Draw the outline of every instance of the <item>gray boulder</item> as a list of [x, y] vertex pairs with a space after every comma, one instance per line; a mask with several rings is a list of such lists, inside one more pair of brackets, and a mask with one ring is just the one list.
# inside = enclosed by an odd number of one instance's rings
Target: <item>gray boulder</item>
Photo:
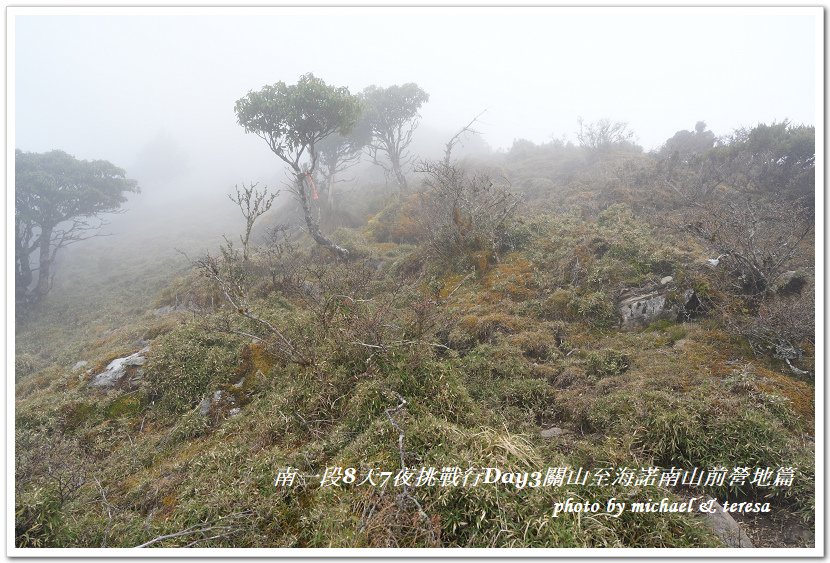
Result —
[[135, 385], [143, 376], [143, 369], [139, 369], [146, 361], [145, 355], [149, 350], [149, 346], [133, 354], [123, 358], [119, 358], [114, 360], [109, 363], [104, 371], [93, 376], [88, 386], [102, 388], [111, 388], [123, 385]]
[[643, 327], [657, 320], [665, 319], [680, 321], [689, 320], [701, 312], [701, 305], [693, 289], [689, 289], [684, 292], [679, 300], [675, 299], [669, 299], [669, 290], [664, 288], [648, 292], [629, 294], [619, 301], [617, 305], [617, 310], [621, 318], [621, 327], [629, 329]]
[[781, 295], [792, 295], [801, 294], [802, 289], [806, 286], [809, 280], [808, 274], [800, 270], [798, 271], [788, 271], [782, 274], [775, 285], [775, 291]]

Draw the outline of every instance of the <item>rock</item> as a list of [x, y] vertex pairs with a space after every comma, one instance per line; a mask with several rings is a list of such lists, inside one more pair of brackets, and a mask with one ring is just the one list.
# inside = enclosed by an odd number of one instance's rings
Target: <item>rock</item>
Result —
[[241, 413], [241, 409], [237, 407], [233, 407], [235, 408], [231, 408], [229, 412], [229, 416], [233, 417]]
[[618, 303], [617, 309], [622, 318], [622, 327], [627, 328], [632, 328], [640, 326], [644, 326], [655, 320], [668, 317], [675, 317], [677, 313], [677, 307], [667, 304], [667, 299], [665, 295], [655, 291], [646, 294], [634, 295], [623, 300]]
[[77, 372], [81, 370], [87, 366], [89, 362], [85, 361], [79, 361], [71, 368], [73, 372]]
[[561, 428], [555, 427], [550, 428], [546, 429], [540, 431], [540, 436], [544, 438], [555, 438], [564, 435], [567, 431]]
[[781, 276], [775, 285], [775, 291], [781, 295], [789, 295], [800, 294], [802, 290], [808, 281], [808, 277], [806, 273], [802, 271], [788, 271], [781, 275]]
[[134, 384], [143, 377], [144, 371], [137, 368], [145, 363], [146, 359], [144, 356], [149, 350], [149, 346], [127, 357], [115, 359], [109, 363], [104, 371], [94, 376], [89, 383], [90, 387], [111, 388], [125, 383]]
[[702, 306], [693, 289], [688, 289], [682, 295], [679, 301], [668, 299], [669, 291], [665, 288], [647, 293], [630, 295], [617, 303], [617, 310], [621, 317], [621, 328], [636, 328], [645, 326], [657, 320], [666, 319], [684, 321], [694, 318], [703, 312]]
[[704, 512], [703, 514], [707, 525], [728, 547], [739, 548], [754, 548], [753, 544], [745, 532], [741, 530], [738, 524], [730, 514], [725, 512], [720, 504], [715, 501], [714, 506], [716, 510], [712, 513]]
[[199, 414], [206, 417], [209, 412], [211, 404], [211, 398], [206, 397], [201, 400], [199, 407]]
[[673, 277], [671, 276], [665, 276], [660, 280], [660, 284], [662, 285], [666, 285], [672, 282], [673, 281]]
[[233, 395], [222, 390], [217, 390], [209, 397], [203, 398], [199, 405], [199, 414], [203, 416], [214, 415], [218, 413], [225, 412], [232, 416], [241, 412], [236, 406], [236, 401]]

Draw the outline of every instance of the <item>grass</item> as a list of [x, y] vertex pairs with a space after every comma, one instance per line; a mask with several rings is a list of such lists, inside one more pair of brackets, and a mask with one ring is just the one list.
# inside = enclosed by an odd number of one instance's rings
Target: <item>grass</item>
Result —
[[[552, 517], [551, 506], [561, 500], [674, 498], [684, 490], [580, 485], [518, 489], [508, 486], [413, 488], [409, 499], [398, 490], [352, 486], [320, 488], [312, 478], [293, 488], [273, 487], [275, 471], [288, 465], [310, 475], [332, 466], [400, 470], [399, 425], [406, 465], [532, 471], [548, 467], [782, 465], [798, 466], [797, 486], [781, 491], [729, 486], [705, 491], [731, 500], [769, 497], [778, 510], [798, 511], [809, 522], [814, 515], [812, 386], [783, 374], [724, 330], [717, 318], [683, 324], [661, 321], [639, 331], [617, 331], [613, 297], [620, 287], [646, 285], [675, 270], [693, 270], [689, 253], [669, 243], [617, 206], [593, 221], [573, 215], [528, 218], [515, 248], [475, 274], [431, 265], [419, 247], [408, 245], [410, 225], [396, 223], [406, 208], [389, 204], [365, 229], [341, 232], [363, 259], [341, 266], [306, 248], [300, 250], [305, 281], [324, 296], [318, 300], [299, 290], [263, 291], [251, 304], [314, 358], [312, 365], [293, 364], [268, 349], [269, 339], [257, 343], [223, 328], [258, 330], [254, 324], [238, 324], [231, 311], [153, 315], [150, 310], [178, 295], [202, 296], [206, 304], [211, 290], [173, 259], [152, 270], [145, 264], [83, 289], [66, 284], [18, 335], [16, 403], [16, 541], [19, 546], [131, 546], [202, 523], [228, 523], [228, 533], [199, 545], [214, 547], [700, 547], [720, 545], [699, 519], [685, 514]], [[87, 372], [72, 373], [71, 366], [83, 358], [95, 371], [112, 359], [135, 351], [151, 339], [143, 383], [130, 394], [89, 389]], [[241, 413], [200, 416], [198, 403], [218, 390], [230, 394]], [[566, 431], [560, 438], [543, 438], [538, 431], [554, 425]], [[139, 291], [126, 291], [119, 278], [142, 280]], [[196, 538], [183, 535], [159, 545], [185, 546]]]

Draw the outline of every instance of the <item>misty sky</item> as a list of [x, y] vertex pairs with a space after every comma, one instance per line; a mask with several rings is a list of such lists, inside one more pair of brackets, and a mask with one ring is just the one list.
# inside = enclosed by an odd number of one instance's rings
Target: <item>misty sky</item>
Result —
[[566, 135], [573, 141], [579, 115], [590, 121], [605, 117], [628, 122], [645, 149], [655, 148], [679, 129], [690, 129], [702, 118], [718, 136], [740, 126], [788, 118], [797, 123], [816, 124], [816, 22], [821, 10], [805, 15], [783, 15], [781, 10], [709, 10], [705, 12], [605, 9], [578, 12], [560, 9], [293, 9], [232, 15], [117, 15], [19, 16], [15, 18], [14, 96], [15, 104], [14, 147], [37, 152], [60, 148], [80, 158], [103, 158], [127, 168], [148, 143], [164, 134], [191, 155], [190, 166], [226, 164], [233, 174], [273, 159], [263, 141], [244, 133], [235, 121], [234, 102], [249, 91], [280, 80], [290, 83], [309, 70], [329, 83], [359, 91], [369, 84], [388, 85], [415, 81], [431, 95], [422, 112], [424, 126], [451, 133], [486, 108], [480, 131], [493, 148], [508, 148], [517, 137], [539, 142]]

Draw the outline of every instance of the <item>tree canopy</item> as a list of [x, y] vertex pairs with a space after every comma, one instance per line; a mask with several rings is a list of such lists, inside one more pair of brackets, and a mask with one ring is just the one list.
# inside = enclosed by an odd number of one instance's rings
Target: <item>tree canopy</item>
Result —
[[[348, 88], [330, 86], [309, 72], [301, 77], [295, 85], [287, 85], [283, 82], [267, 85], [257, 92], [252, 91], [236, 102], [235, 110], [239, 124], [249, 133], [253, 133], [265, 140], [269, 147], [279, 158], [290, 166], [295, 180], [294, 190], [302, 206], [306, 223], [310, 233], [317, 243], [332, 250], [340, 257], [348, 256], [346, 249], [336, 245], [321, 232], [317, 221], [313, 217], [306, 192], [306, 184], [312, 182], [318, 159], [317, 144], [335, 133], [346, 134], [353, 128], [361, 112], [361, 106], [358, 98], [350, 94]], [[308, 162], [303, 161], [307, 156]]]
[[[405, 191], [407, 187], [403, 169], [408, 163], [407, 149], [411, 142], [414, 131], [417, 127], [420, 107], [429, 100], [429, 95], [414, 82], [401, 85], [395, 85], [384, 88], [372, 85], [364, 89], [361, 96], [364, 103], [365, 117], [372, 131], [373, 140], [370, 146], [370, 152], [375, 162], [394, 175], [401, 191]], [[391, 168], [387, 168], [377, 157], [379, 152], [384, 153], [388, 159]]]
[[730, 183], [766, 193], [774, 193], [806, 198], [807, 205], [812, 205], [815, 188], [815, 130], [813, 126], [793, 125], [787, 120], [778, 123], [760, 124], [752, 128], [742, 128], [735, 131], [717, 150], [719, 157], [727, 163], [730, 173], [727, 179]]
[[714, 133], [706, 129], [706, 124], [702, 121], [698, 121], [695, 126], [695, 132], [684, 130], [678, 131], [670, 138], [666, 141], [659, 151], [659, 155], [664, 158], [673, 158], [685, 162], [694, 157], [700, 155], [713, 148], [715, 144], [716, 140]]
[[249, 133], [253, 133], [266, 141], [270, 149], [279, 157], [293, 167], [299, 169], [300, 162], [305, 153], [314, 149], [314, 145], [337, 131], [344, 135], [351, 130], [360, 114], [360, 105], [357, 99], [349, 93], [348, 88], [330, 86], [309, 72], [301, 77], [295, 85], [287, 85], [282, 81], [266, 86], [256, 92], [252, 91], [237, 101], [235, 107], [238, 123]]
[[[64, 246], [90, 237], [101, 224], [93, 221], [99, 214], [116, 211], [126, 199], [125, 192], [139, 192], [136, 181], [126, 178], [124, 170], [104, 160], [83, 161], [59, 150], [43, 153], [24, 152], [17, 149], [15, 161], [16, 290], [18, 305], [25, 305], [39, 300], [49, 292], [52, 280], [51, 264], [57, 251]], [[33, 267], [31, 261], [37, 254], [37, 266]], [[32, 286], [37, 271], [37, 285]]]

